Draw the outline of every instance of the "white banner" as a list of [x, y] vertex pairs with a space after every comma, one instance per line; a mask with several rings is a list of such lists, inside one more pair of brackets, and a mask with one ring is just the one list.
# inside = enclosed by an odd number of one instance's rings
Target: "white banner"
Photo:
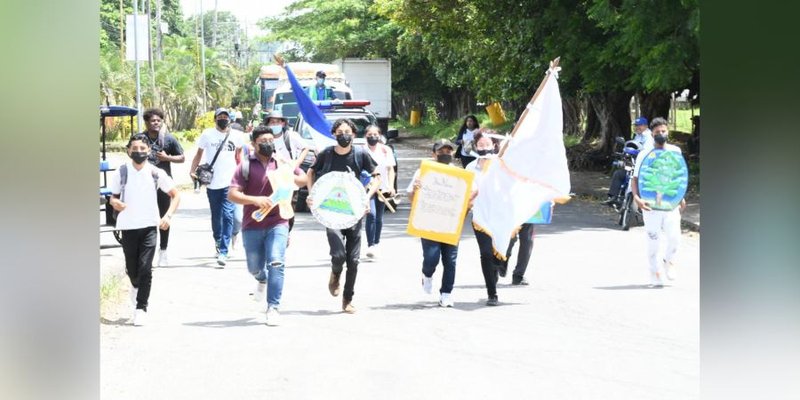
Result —
[[[135, 61], [137, 57], [139, 61], [149, 61], [149, 51], [147, 15], [139, 15], [136, 19], [139, 23], [135, 26], [136, 30], [136, 36], [134, 33], [134, 15], [126, 15], [126, 60], [131, 61]], [[133, 51], [136, 49], [138, 50], [138, 55]]]

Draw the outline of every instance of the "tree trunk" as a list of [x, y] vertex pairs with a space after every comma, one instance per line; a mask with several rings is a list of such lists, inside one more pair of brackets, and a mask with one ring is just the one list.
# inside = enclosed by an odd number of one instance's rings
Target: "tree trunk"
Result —
[[654, 92], [652, 93], [639, 93], [639, 97], [641, 106], [641, 114], [650, 121], [657, 117], [661, 117], [667, 119], [669, 116], [671, 97], [669, 93], [665, 92]]
[[[614, 149], [616, 136], [630, 137], [630, 129], [631, 121], [629, 108], [632, 92], [615, 90], [613, 91], [592, 94], [587, 97], [589, 106], [587, 128], [584, 139], [580, 144], [567, 149], [567, 156], [571, 168], [578, 169], [607, 167], [610, 161], [610, 156]], [[600, 139], [597, 144], [593, 145], [585, 138], [595, 136]]]
[[594, 109], [591, 105], [591, 99], [587, 97], [586, 102], [587, 123], [581, 143], [585, 144], [589, 144], [593, 139], [598, 137], [601, 130], [601, 127], [598, 116]]
[[577, 97], [571, 97], [567, 96], [562, 98], [563, 120], [563, 133], [566, 135], [579, 135], [581, 132], [581, 128], [580, 124], [582, 119], [582, 113], [580, 101]]

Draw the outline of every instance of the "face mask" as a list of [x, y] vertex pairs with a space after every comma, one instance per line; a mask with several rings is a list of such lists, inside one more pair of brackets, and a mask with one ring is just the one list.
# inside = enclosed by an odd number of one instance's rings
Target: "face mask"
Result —
[[452, 161], [452, 155], [448, 154], [437, 154], [437, 161], [444, 164], [450, 164]]
[[146, 152], [131, 152], [130, 156], [133, 161], [138, 164], [140, 164], [144, 163], [147, 159], [149, 154]]
[[228, 126], [229, 122], [229, 120], [223, 119], [219, 119], [221, 120], [216, 120], [216, 126], [220, 129], [224, 129]]
[[272, 130], [273, 134], [274, 135], [278, 135], [282, 134], [283, 130], [283, 126], [279, 125], [272, 125], [268, 127]]
[[370, 146], [374, 146], [379, 142], [379, 138], [375, 137], [367, 137], [366, 139], [368, 143]]
[[273, 144], [269, 143], [260, 143], [258, 146], [258, 150], [260, 155], [267, 157], [271, 157], [274, 151], [274, 148]]
[[352, 140], [352, 136], [348, 134], [343, 134], [336, 136], [336, 138], [338, 145], [342, 147], [346, 147], [349, 146]]
[[317, 84], [321, 86], [322, 85], [324, 85], [324, 82], [325, 80], [321, 78], [318, 78], [317, 80]]
[[663, 145], [665, 144], [667, 139], [666, 135], [660, 134], [661, 133], [653, 135], [653, 138], [656, 144]]
[[489, 149], [477, 149], [476, 152], [479, 156], [485, 156], [493, 153], [493, 150]]

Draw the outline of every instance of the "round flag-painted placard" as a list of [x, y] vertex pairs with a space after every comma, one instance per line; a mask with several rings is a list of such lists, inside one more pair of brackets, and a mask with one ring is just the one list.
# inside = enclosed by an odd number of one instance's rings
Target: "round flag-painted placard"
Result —
[[638, 186], [640, 197], [654, 210], [670, 211], [679, 205], [686, 193], [688, 181], [688, 168], [682, 155], [678, 152], [659, 149], [654, 149], [645, 156], [638, 174]]
[[318, 222], [330, 229], [346, 229], [355, 225], [365, 215], [368, 200], [364, 186], [352, 173], [335, 171], [326, 173], [315, 182], [309, 195], [313, 203], [311, 210]]

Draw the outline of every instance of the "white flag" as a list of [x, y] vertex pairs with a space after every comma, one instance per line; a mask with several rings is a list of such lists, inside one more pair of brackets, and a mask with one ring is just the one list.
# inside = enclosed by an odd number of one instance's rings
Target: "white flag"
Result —
[[570, 180], [563, 138], [563, 124], [562, 107], [557, 78], [557, 69], [550, 68], [539, 93], [527, 106], [528, 110], [517, 123], [516, 131], [502, 157], [492, 160], [480, 181], [473, 209], [473, 222], [478, 229], [492, 236], [495, 253], [504, 257], [514, 230], [534, 215], [544, 202], [568, 198], [570, 190]]

